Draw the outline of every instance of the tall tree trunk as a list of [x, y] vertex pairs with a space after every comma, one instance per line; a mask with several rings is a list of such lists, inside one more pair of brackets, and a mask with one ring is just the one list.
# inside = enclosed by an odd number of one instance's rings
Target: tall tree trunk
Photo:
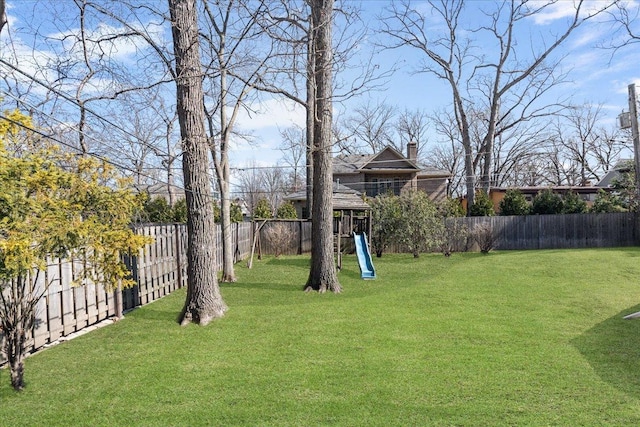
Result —
[[221, 296], [216, 275], [216, 256], [214, 232], [215, 228], [212, 191], [208, 177], [209, 165], [208, 141], [205, 131], [201, 65], [199, 51], [197, 15], [195, 0], [168, 0], [171, 17], [177, 80], [177, 108], [183, 147], [183, 169], [187, 210], [188, 246], [188, 263], [187, 298], [179, 320], [183, 324], [193, 322], [205, 325], [215, 318], [223, 316], [227, 308]]
[[228, 180], [219, 179], [220, 190], [221, 194], [221, 202], [220, 220], [222, 231], [223, 259], [223, 267], [221, 281], [229, 283], [236, 281], [234, 262], [234, 251], [232, 235], [232, 230], [230, 209], [231, 204], [229, 184]]
[[333, 0], [313, 0], [311, 4], [312, 14], [313, 49], [315, 60], [314, 74], [315, 78], [315, 107], [313, 159], [313, 196], [311, 268], [305, 290], [332, 291], [337, 293], [342, 290], [338, 281], [333, 250], [333, 210], [332, 187], [332, 62], [332, 26]]
[[[232, 123], [227, 119], [227, 96], [228, 90], [227, 75], [228, 73], [227, 68], [221, 65], [220, 76], [220, 109], [219, 113], [220, 121], [220, 131], [221, 138], [219, 152], [219, 161], [215, 163], [221, 199], [221, 206], [220, 216], [222, 232], [223, 260], [222, 282], [236, 282], [234, 266], [232, 241], [230, 208], [231, 200], [229, 181], [229, 161], [228, 157], [229, 141]], [[220, 50], [218, 54], [220, 64], [225, 64], [225, 37], [221, 37], [221, 41]]]
[[308, 32], [307, 59], [306, 106], [305, 104], [306, 120], [306, 191], [307, 208], [306, 219], [311, 219], [313, 210], [313, 157], [314, 135], [315, 109], [316, 86], [315, 81], [315, 64], [313, 28], [311, 27], [313, 22], [313, 17], [309, 16], [310, 28]]
[[475, 170], [473, 160], [473, 149], [471, 140], [469, 123], [462, 97], [456, 87], [454, 75], [448, 74], [448, 80], [452, 88], [454, 104], [454, 111], [457, 124], [460, 134], [464, 151], [464, 162], [465, 180], [467, 207], [467, 216], [470, 216], [470, 210], [475, 201]]

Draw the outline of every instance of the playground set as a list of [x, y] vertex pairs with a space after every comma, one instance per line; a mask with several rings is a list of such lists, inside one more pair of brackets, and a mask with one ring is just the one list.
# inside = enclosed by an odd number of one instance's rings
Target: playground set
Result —
[[[376, 273], [372, 262], [370, 249], [371, 245], [370, 239], [371, 233], [371, 210], [359, 211], [340, 209], [334, 209], [334, 245], [337, 267], [340, 271], [342, 267], [342, 256], [344, 252], [353, 250], [357, 257], [362, 279], [376, 279]], [[353, 246], [351, 246], [351, 239], [353, 239]]]

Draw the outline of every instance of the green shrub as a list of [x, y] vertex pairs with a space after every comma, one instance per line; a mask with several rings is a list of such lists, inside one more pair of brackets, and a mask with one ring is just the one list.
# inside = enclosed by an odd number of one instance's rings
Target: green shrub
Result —
[[230, 212], [231, 222], [234, 223], [238, 223], [243, 221], [243, 215], [241, 207], [238, 203], [232, 203], [230, 207]]
[[422, 191], [408, 191], [402, 193], [398, 199], [400, 214], [399, 226], [397, 230], [397, 238], [401, 244], [405, 245], [409, 251], [413, 254], [414, 258], [418, 258], [420, 253], [439, 246], [439, 238], [442, 234], [441, 230], [444, 226], [442, 219], [438, 214], [437, 208], [434, 202]]
[[550, 189], [544, 189], [535, 196], [532, 203], [531, 212], [533, 214], [559, 214], [563, 212], [563, 201], [560, 195], [556, 194]]
[[470, 216], [492, 216], [495, 214], [493, 204], [488, 195], [483, 191], [477, 191], [475, 197], [474, 204], [470, 208]]
[[622, 202], [618, 196], [612, 193], [606, 191], [602, 189], [599, 189], [594, 202], [589, 211], [593, 213], [602, 213], [623, 212], [627, 211]]
[[388, 193], [381, 194], [369, 200], [372, 211], [372, 245], [377, 257], [381, 257], [388, 245], [398, 240], [397, 232], [399, 228], [401, 219], [401, 214], [399, 200], [398, 196]]
[[297, 213], [293, 203], [289, 201], [285, 201], [278, 207], [277, 214], [277, 218], [282, 219], [297, 219]]
[[143, 221], [155, 223], [168, 223], [173, 222], [173, 213], [171, 208], [165, 198], [161, 197], [157, 197], [152, 199], [147, 199], [144, 205]]
[[273, 211], [271, 206], [269, 202], [266, 198], [261, 198], [257, 203], [254, 209], [253, 214], [253, 218], [260, 219], [266, 219], [273, 218]]
[[[242, 210], [239, 204], [235, 203], [231, 203], [230, 208], [230, 221], [234, 223], [243, 222], [243, 217]], [[214, 206], [214, 219], [215, 223], [220, 223], [220, 219], [221, 211], [220, 207], [216, 203]]]
[[519, 190], [513, 189], [508, 189], [504, 197], [500, 202], [499, 206], [500, 210], [500, 215], [504, 216], [525, 215], [529, 214], [530, 210], [530, 206], [525, 197]]
[[563, 213], [567, 214], [576, 213], [584, 213], [588, 211], [588, 208], [586, 203], [577, 193], [573, 192], [569, 192], [563, 196]]
[[464, 216], [464, 210], [459, 200], [448, 197], [446, 199], [437, 204], [438, 213], [444, 218], [453, 217], [460, 217]]

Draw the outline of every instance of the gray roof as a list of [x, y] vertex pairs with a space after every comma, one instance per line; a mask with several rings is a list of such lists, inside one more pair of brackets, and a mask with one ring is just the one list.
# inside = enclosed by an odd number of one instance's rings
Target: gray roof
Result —
[[[366, 210], [370, 209], [369, 204], [364, 201], [361, 196], [361, 193], [355, 190], [333, 181], [333, 210]], [[285, 200], [302, 202], [307, 200], [306, 191], [301, 191], [299, 192], [293, 193], [284, 197]]]
[[629, 172], [633, 169], [633, 160], [629, 159], [622, 159], [624, 160], [619, 160], [612, 170], [609, 171], [595, 186], [603, 188], [608, 188], [612, 186], [614, 180], [620, 179], [622, 173]]
[[[363, 169], [372, 170], [393, 170], [418, 172], [418, 176], [436, 176], [449, 177], [451, 174], [447, 171], [430, 166], [424, 165], [406, 157], [389, 145], [385, 149], [378, 153], [372, 154], [363, 154], [341, 155], [333, 158], [333, 173], [337, 175], [350, 174], [355, 174], [360, 173]], [[390, 151], [395, 154], [398, 160], [405, 161], [406, 167], [375, 167], [374, 159], [385, 151]]]
[[363, 167], [371, 161], [375, 156], [373, 155], [341, 155], [333, 158], [333, 174], [341, 174], [356, 173]]

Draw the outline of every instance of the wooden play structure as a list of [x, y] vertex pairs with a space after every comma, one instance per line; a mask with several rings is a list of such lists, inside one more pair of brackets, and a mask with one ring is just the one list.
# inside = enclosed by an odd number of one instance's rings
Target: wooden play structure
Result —
[[[355, 251], [353, 244], [353, 237], [357, 234], [371, 236], [371, 209], [365, 202], [361, 210], [347, 209], [341, 208], [334, 205], [334, 250], [336, 254], [336, 264], [338, 269], [342, 269], [342, 255], [345, 251], [350, 252]], [[370, 236], [369, 238], [368, 245], [371, 246]]]

